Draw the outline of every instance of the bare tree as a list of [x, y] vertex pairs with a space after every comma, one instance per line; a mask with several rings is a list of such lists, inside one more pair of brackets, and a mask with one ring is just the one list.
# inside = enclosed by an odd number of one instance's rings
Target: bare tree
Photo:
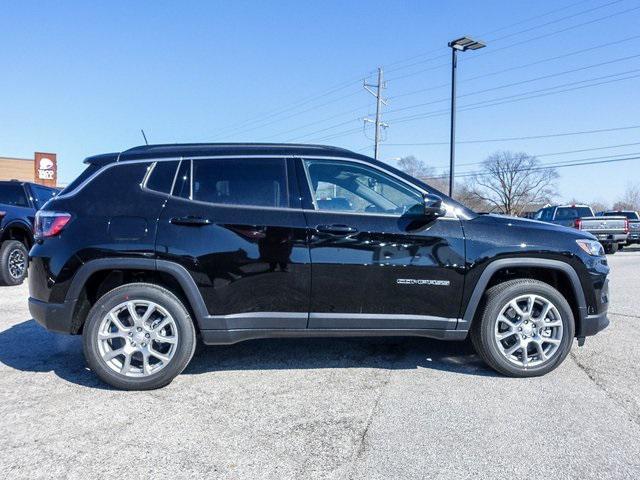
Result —
[[520, 215], [530, 206], [546, 203], [555, 195], [555, 181], [558, 177], [557, 171], [552, 168], [545, 168], [537, 158], [521, 152], [500, 151], [491, 155], [483, 162], [480, 173], [473, 176], [469, 183], [469, 191], [471, 196], [486, 202], [499, 212], [509, 215]]
[[446, 178], [441, 175], [437, 175], [434, 168], [429, 166], [423, 161], [412, 155], [403, 157], [398, 161], [398, 168], [408, 174], [423, 181], [438, 190], [443, 191], [447, 184], [446, 182]]
[[640, 185], [636, 184], [629, 184], [626, 189], [623, 195], [613, 206], [613, 210], [631, 210], [640, 211]]

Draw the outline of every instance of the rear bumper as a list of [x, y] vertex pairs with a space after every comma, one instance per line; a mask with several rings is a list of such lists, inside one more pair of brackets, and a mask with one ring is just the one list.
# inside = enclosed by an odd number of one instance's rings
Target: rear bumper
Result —
[[593, 234], [598, 240], [600, 242], [604, 244], [607, 243], [622, 243], [627, 241], [628, 235], [627, 233], [619, 234], [602, 233], [594, 232], [588, 232]]
[[73, 328], [72, 326], [73, 314], [75, 307], [75, 302], [55, 303], [50, 303], [38, 300], [30, 297], [28, 301], [30, 314], [38, 323], [47, 329], [59, 333], [64, 333], [68, 334], [72, 333]]

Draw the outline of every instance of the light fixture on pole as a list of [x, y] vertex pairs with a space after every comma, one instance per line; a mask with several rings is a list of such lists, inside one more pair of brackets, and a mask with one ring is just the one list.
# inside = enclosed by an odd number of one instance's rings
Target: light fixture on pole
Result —
[[457, 51], [463, 52], [469, 50], [475, 50], [483, 48], [486, 46], [484, 43], [474, 40], [468, 37], [462, 37], [447, 43], [452, 50], [452, 62], [451, 85], [451, 115], [450, 138], [450, 161], [449, 184], [449, 196], [453, 197], [455, 171], [454, 169], [455, 159], [455, 124], [456, 102], [456, 81], [457, 59]]

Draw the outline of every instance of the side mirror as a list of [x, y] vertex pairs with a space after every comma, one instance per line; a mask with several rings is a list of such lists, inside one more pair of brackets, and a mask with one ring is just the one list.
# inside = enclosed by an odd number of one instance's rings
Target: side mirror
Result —
[[424, 204], [424, 215], [429, 218], [433, 219], [441, 217], [446, 214], [446, 209], [442, 205], [442, 199], [440, 196], [433, 194], [426, 194], [423, 196]]

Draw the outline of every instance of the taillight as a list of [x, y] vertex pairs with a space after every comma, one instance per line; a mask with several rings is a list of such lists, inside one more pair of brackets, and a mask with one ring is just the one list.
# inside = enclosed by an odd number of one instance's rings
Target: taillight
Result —
[[625, 233], [627, 233], [627, 235], [630, 231], [630, 227], [629, 220], [627, 219], [625, 219]]
[[38, 211], [36, 214], [34, 228], [34, 237], [37, 239], [47, 238], [56, 236], [60, 234], [71, 218], [70, 213], [47, 211]]
[[579, 218], [574, 221], [574, 228], [579, 229], [581, 229], [581, 226], [582, 222], [580, 218]]

